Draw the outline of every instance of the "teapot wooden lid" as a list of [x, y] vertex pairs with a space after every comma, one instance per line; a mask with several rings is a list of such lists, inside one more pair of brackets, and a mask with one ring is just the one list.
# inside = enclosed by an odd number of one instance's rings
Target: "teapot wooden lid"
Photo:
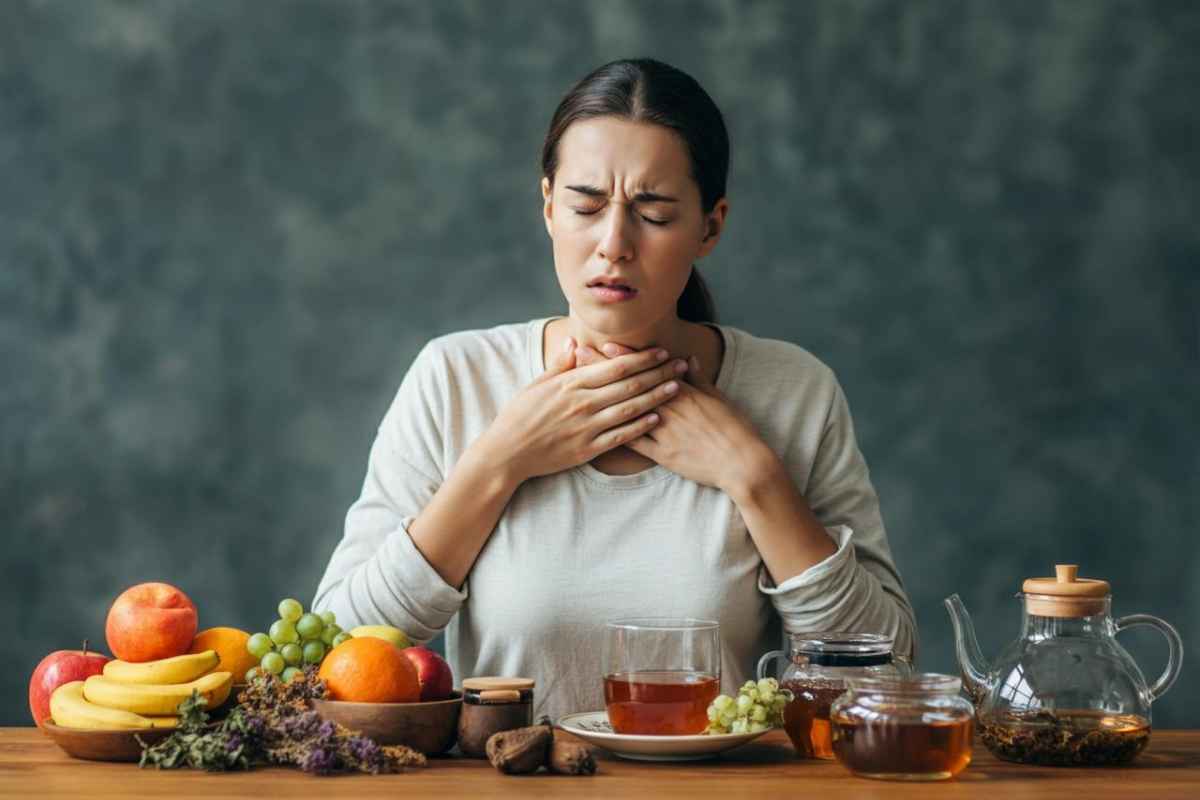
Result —
[[1078, 578], [1078, 565], [1060, 564], [1055, 567], [1056, 577], [1029, 578], [1024, 581], [1022, 589], [1026, 596], [1026, 607], [1029, 613], [1042, 616], [1063, 617], [1089, 616], [1103, 611], [1110, 592], [1110, 584], [1105, 580]]

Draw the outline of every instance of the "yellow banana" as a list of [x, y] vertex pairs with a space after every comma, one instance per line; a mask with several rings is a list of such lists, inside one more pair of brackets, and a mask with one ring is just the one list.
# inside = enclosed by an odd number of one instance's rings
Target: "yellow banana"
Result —
[[178, 705], [195, 690], [207, 699], [207, 710], [218, 708], [228, 697], [232, 684], [232, 674], [228, 672], [214, 672], [188, 683], [178, 684], [130, 684], [117, 682], [103, 675], [93, 675], [84, 682], [83, 692], [85, 699], [92, 703], [114, 709], [120, 709], [143, 715], [169, 715], [177, 713]]
[[104, 707], [88, 702], [83, 695], [84, 681], [73, 681], [59, 687], [52, 693], [50, 702], [51, 718], [54, 723], [64, 727], [97, 730], [133, 730], [156, 728], [176, 727], [178, 720], [177, 716], [157, 717], [147, 717], [127, 711]]
[[131, 684], [181, 684], [190, 682], [200, 677], [217, 666], [220, 660], [216, 650], [209, 650], [194, 654], [187, 654], [154, 661], [137, 663], [118, 660], [110, 660], [103, 666], [103, 675], [117, 682]]

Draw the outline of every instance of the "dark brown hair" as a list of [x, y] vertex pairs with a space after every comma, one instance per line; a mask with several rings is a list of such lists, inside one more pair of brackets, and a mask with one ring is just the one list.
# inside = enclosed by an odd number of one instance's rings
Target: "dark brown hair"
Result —
[[[721, 113], [711, 98], [694, 78], [669, 65], [652, 59], [615, 60], [596, 69], [572, 87], [554, 112], [542, 151], [542, 174], [553, 183], [558, 164], [558, 143], [568, 128], [575, 121], [602, 116], [615, 116], [633, 121], [657, 124], [675, 131], [688, 147], [694, 181], [698, 183], [703, 213], [708, 214], [725, 194], [729, 163], [729, 139]], [[694, 266], [689, 279], [677, 302], [677, 314], [682, 319], [693, 322], [716, 322], [715, 306], [705, 283]]]

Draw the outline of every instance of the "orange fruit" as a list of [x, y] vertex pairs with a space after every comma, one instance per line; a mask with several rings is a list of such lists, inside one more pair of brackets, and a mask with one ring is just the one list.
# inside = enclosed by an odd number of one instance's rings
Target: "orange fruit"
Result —
[[259, 661], [247, 651], [247, 644], [250, 634], [242, 630], [230, 627], [213, 627], [200, 632], [196, 635], [188, 652], [197, 653], [210, 649], [216, 651], [220, 659], [218, 665], [209, 671], [227, 671], [233, 674], [235, 682], [240, 682], [245, 674], [250, 668], [258, 665]]
[[329, 699], [362, 702], [414, 702], [420, 699], [420, 685], [416, 668], [402, 652], [389, 642], [374, 637], [351, 638], [328, 653], [321, 665], [318, 676], [326, 682]]

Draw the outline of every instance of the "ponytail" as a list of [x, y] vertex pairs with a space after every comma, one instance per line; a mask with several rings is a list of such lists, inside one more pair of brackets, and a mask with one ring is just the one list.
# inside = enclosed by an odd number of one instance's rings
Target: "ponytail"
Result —
[[716, 311], [714, 302], [705, 282], [694, 265], [691, 273], [682, 293], [677, 301], [676, 313], [679, 318], [686, 321], [696, 323], [716, 323]]

